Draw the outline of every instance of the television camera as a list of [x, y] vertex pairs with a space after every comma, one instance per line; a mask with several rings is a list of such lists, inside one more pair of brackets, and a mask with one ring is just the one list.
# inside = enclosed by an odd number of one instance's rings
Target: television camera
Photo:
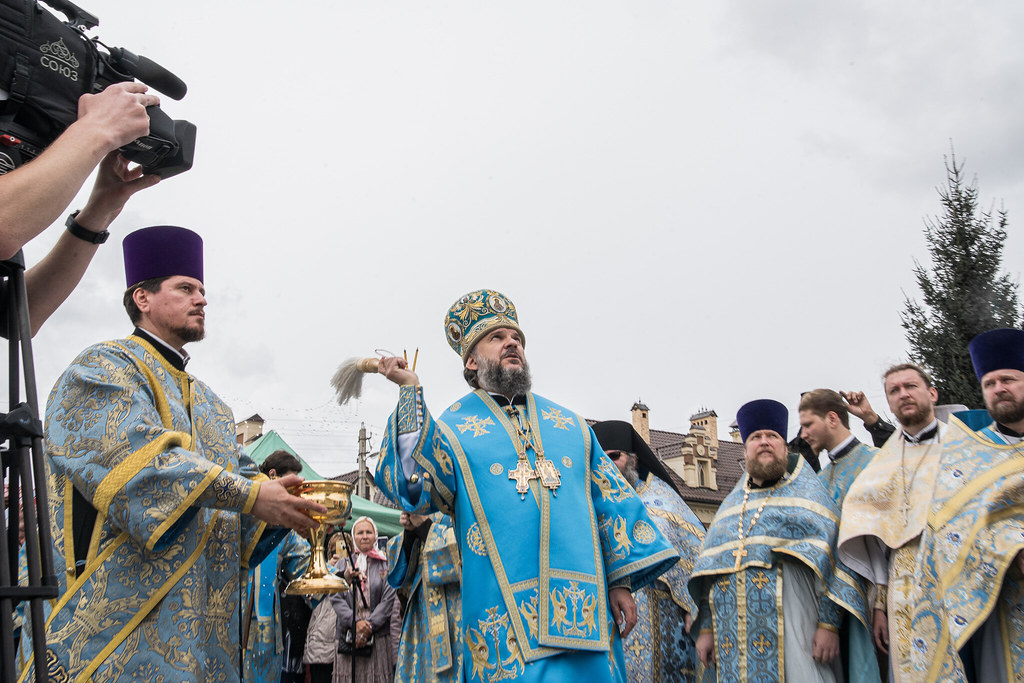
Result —
[[[0, 175], [36, 157], [77, 119], [79, 96], [88, 93], [98, 93], [111, 84], [137, 79], [173, 99], [180, 100], [188, 89], [181, 79], [146, 57], [136, 55], [123, 48], [109, 47], [85, 33], [98, 25], [98, 19], [67, 0], [40, 0], [66, 17], [65, 22], [41, 5], [39, 0], [0, 0]], [[188, 121], [172, 119], [157, 105], [146, 108], [150, 118], [150, 133], [120, 148], [124, 158], [141, 166], [145, 174], [156, 174], [166, 178], [189, 170], [193, 162], [196, 126]]]

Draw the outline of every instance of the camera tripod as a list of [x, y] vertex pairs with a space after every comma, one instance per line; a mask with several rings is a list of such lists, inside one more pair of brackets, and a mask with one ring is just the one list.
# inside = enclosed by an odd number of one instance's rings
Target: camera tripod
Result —
[[[57, 579], [53, 573], [53, 553], [43, 460], [42, 425], [38, 412], [38, 401], [31, 341], [31, 331], [24, 275], [24, 259], [21, 251], [11, 259], [0, 263], [0, 279], [5, 283], [0, 299], [6, 307], [6, 329], [9, 342], [9, 413], [0, 413], [0, 444], [6, 444], [6, 449], [0, 452], [0, 475], [8, 484], [7, 512], [5, 524], [0, 524], [0, 683], [14, 683], [17, 679], [13, 616], [15, 606], [27, 602], [26, 622], [31, 624], [32, 651], [35, 663], [35, 681], [46, 681], [46, 657], [43, 601], [58, 597]], [[26, 586], [19, 585], [19, 526], [23, 512], [24, 516], [25, 548], [28, 582]], [[26, 629], [22, 631], [22, 638], [29, 637]]]

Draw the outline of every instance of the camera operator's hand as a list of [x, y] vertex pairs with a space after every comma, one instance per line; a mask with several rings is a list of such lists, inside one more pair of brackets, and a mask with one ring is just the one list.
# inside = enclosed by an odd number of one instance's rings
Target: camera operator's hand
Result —
[[119, 214], [127, 201], [134, 193], [157, 184], [161, 179], [155, 175], [144, 176], [140, 166], [129, 169], [129, 162], [116, 150], [108, 153], [99, 166], [93, 188], [88, 201], [75, 220], [83, 227], [94, 232], [105, 230]]
[[[98, 247], [65, 232], [51, 251], [25, 274], [26, 286], [33, 336], [77, 286]], [[128, 162], [115, 150], [108, 153], [100, 163], [90, 199], [74, 219], [84, 229], [98, 233], [104, 231], [120, 213], [128, 199], [136, 192], [157, 184], [161, 179], [156, 175], [143, 176], [141, 166], [129, 170]]]
[[149, 117], [146, 111], [146, 107], [159, 104], [159, 98], [155, 95], [149, 94], [147, 85], [136, 82], [127, 82], [110, 85], [99, 94], [84, 94], [79, 100], [77, 125], [94, 127], [98, 138], [107, 137], [104, 152], [116, 149], [149, 133]]
[[[149, 122], [146, 106], [160, 102], [157, 97], [148, 93], [146, 85], [132, 82], [113, 84], [97, 95], [83, 95], [79, 101], [79, 118], [37, 158], [0, 177], [0, 260], [10, 258], [29, 241], [57, 220], [64, 212], [92, 171], [108, 153], [148, 132]], [[88, 228], [98, 231], [105, 229], [106, 225], [95, 225]]]
[[[121, 146], [149, 132], [149, 120], [146, 107], [159, 103], [159, 98], [149, 93], [145, 84], [130, 82], [111, 85], [97, 95], [82, 95], [79, 101], [79, 118], [37, 158], [0, 177], [0, 260], [9, 258], [62, 215], [91, 172], [99, 164], [96, 180], [88, 202], [74, 219], [85, 230], [98, 233], [105, 231], [132, 194], [160, 182], [157, 176], [143, 176], [140, 168], [130, 169], [116, 150]], [[63, 302], [79, 282], [97, 249], [95, 244], [64, 232], [54, 247], [38, 264], [27, 271], [25, 277], [33, 337], [45, 321]]]

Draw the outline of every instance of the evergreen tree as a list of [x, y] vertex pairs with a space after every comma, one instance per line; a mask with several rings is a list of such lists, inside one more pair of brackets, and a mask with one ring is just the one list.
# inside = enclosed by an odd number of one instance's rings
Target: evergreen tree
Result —
[[977, 334], [998, 327], [1021, 327], [1021, 312], [1018, 302], [1018, 284], [1009, 275], [1000, 273], [1008, 216], [1005, 208], [994, 213], [979, 211], [977, 180], [966, 185], [961, 164], [952, 153], [945, 163], [947, 177], [945, 187], [937, 188], [944, 211], [943, 216], [925, 220], [925, 233], [931, 258], [930, 271], [915, 259], [914, 273], [923, 297], [923, 305], [907, 297], [901, 318], [911, 350], [911, 357], [933, 375], [941, 403], [961, 403], [973, 408], [984, 406], [979, 384], [974, 374], [968, 351], [968, 343]]

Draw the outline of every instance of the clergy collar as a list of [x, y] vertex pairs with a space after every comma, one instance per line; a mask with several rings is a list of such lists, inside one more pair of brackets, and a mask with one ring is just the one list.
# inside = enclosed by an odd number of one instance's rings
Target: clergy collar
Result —
[[1020, 440], [1024, 437], [1024, 433], [1018, 432], [1007, 426], [997, 422], [994, 422], [995, 426], [998, 432], [1006, 436]]
[[748, 484], [750, 489], [766, 489], [774, 487], [783, 477], [779, 477], [774, 479], [764, 481], [762, 484], [757, 484], [752, 478], [748, 477]]
[[180, 352], [169, 344], [155, 335], [137, 326], [136, 325], [133, 334], [142, 338], [149, 342], [173, 367], [180, 371], [184, 371], [190, 357], [187, 353]]
[[835, 462], [847, 454], [861, 442], [852, 434], [839, 444], [833, 449], [829, 451], [828, 456], [831, 462]]
[[916, 435], [910, 435], [904, 430], [902, 431], [903, 437], [907, 443], [914, 445], [931, 443], [935, 442], [938, 435], [938, 420], [933, 418], [930, 424]]
[[511, 399], [503, 395], [491, 393], [489, 394], [496, 403], [500, 406], [505, 407], [513, 405], [520, 405], [524, 406], [527, 405], [527, 400], [526, 395], [522, 394], [516, 396]]

